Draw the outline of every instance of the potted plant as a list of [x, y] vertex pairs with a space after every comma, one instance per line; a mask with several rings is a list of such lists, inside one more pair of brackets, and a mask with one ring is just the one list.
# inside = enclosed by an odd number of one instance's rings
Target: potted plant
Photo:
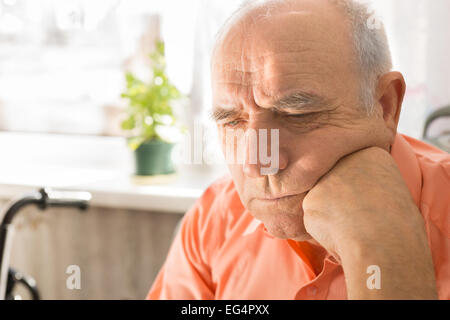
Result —
[[129, 147], [134, 151], [136, 168], [135, 173], [140, 176], [144, 176], [175, 173], [171, 155], [174, 144], [173, 137], [185, 130], [179, 124], [173, 111], [172, 102], [183, 97], [177, 88], [170, 82], [166, 73], [166, 66], [164, 45], [163, 41], [157, 41], [154, 51], [150, 54], [152, 73], [149, 81], [143, 81], [130, 72], [126, 72], [126, 90], [120, 95], [128, 101], [127, 118], [121, 122], [121, 129], [131, 132], [127, 139]]

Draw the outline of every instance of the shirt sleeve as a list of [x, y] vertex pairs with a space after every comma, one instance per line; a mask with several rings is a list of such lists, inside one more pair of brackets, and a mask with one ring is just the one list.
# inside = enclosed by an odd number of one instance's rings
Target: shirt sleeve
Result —
[[201, 250], [201, 235], [203, 231], [201, 225], [201, 218], [205, 210], [205, 200], [203, 196], [184, 217], [181, 225], [180, 230], [173, 241], [166, 260], [151, 288], [146, 298], [150, 300], [166, 300], [170, 299], [185, 300], [205, 300], [214, 299], [214, 288], [211, 275], [211, 271], [206, 260], [204, 250]]

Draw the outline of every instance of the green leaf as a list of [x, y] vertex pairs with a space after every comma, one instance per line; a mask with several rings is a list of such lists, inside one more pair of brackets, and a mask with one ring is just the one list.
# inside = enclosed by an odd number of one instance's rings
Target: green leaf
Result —
[[135, 127], [135, 118], [132, 116], [129, 117], [129, 118], [123, 121], [122, 120], [121, 127], [124, 130], [133, 130]]
[[[162, 124], [175, 127], [177, 124], [171, 105], [172, 101], [183, 97], [179, 90], [170, 82], [166, 72], [165, 47], [162, 41], [155, 42], [155, 49], [149, 56], [152, 63], [152, 77], [147, 81], [142, 81], [130, 72], [125, 73], [126, 89], [120, 96], [127, 100], [129, 108], [127, 110], [128, 118], [121, 123], [122, 130], [133, 130], [133, 133], [137, 133], [137, 136], [130, 140], [130, 147], [137, 148], [143, 141], [160, 138], [155, 128], [157, 125]], [[152, 117], [156, 121], [144, 121]]]

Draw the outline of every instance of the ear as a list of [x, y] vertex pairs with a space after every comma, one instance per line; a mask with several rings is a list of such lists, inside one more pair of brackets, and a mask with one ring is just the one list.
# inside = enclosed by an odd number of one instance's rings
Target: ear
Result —
[[387, 128], [392, 135], [392, 139], [394, 139], [397, 133], [397, 129], [403, 101], [406, 89], [406, 84], [403, 75], [399, 72], [389, 72], [380, 77], [376, 91], [376, 98], [382, 109], [383, 118]]

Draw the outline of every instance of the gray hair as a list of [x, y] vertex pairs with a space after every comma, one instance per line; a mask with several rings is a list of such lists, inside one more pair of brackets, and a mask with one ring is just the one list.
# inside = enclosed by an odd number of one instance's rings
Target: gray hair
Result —
[[[388, 72], [392, 69], [392, 61], [390, 49], [384, 25], [377, 17], [374, 22], [374, 12], [368, 3], [361, 0], [328, 0], [343, 10], [352, 27], [352, 39], [354, 44], [354, 48], [361, 80], [360, 85], [360, 101], [363, 107], [368, 114], [373, 113], [375, 102], [374, 96], [379, 77]], [[266, 6], [269, 11], [276, 1], [244, 0], [236, 13], [248, 6], [253, 4]]]
[[368, 3], [356, 0], [329, 0], [343, 8], [352, 26], [353, 32], [353, 40], [355, 52], [358, 62], [358, 66], [361, 79], [361, 103], [369, 114], [373, 111], [375, 102], [374, 100], [375, 92], [379, 77], [392, 70], [392, 61], [390, 49], [384, 25], [381, 20], [375, 17]]

